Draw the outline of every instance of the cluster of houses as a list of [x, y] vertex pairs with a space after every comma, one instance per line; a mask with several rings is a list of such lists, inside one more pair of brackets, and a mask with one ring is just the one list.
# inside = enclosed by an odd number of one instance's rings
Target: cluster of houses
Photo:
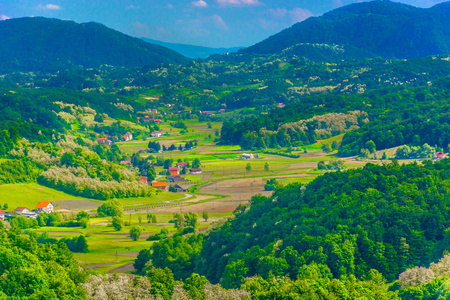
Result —
[[219, 113], [221, 114], [226, 112], [226, 110], [225, 109], [221, 109], [218, 111], [200, 111], [201, 114], [210, 116], [211, 115], [215, 115], [213, 114]]
[[49, 213], [54, 212], [54, 205], [50, 202], [39, 202], [36, 206], [34, 210], [32, 211], [26, 207], [18, 207], [13, 211], [8, 211], [6, 212], [1, 209], [0, 210], [0, 219], [4, 221], [6, 217], [11, 217], [22, 216], [36, 219], [39, 212], [40, 213]]
[[[108, 137], [101, 138], [97, 138], [97, 142], [102, 145], [106, 145], [111, 146], [114, 142], [115, 141], [119, 141], [119, 138], [116, 136], [106, 136]], [[128, 141], [132, 140], [133, 137], [131, 133], [129, 132], [128, 132], [121, 136], [121, 139], [124, 141]]]
[[147, 123], [148, 122], [153, 122], [159, 124], [163, 121], [162, 120], [158, 118], [159, 119], [150, 117], [147, 115], [146, 114], [143, 118], [139, 117], [137, 117], [137, 122], [140, 123], [141, 119], [145, 122]]
[[151, 133], [151, 137], [160, 137], [166, 134], [165, 133], [163, 130], [159, 130], [161, 131], [154, 131]]

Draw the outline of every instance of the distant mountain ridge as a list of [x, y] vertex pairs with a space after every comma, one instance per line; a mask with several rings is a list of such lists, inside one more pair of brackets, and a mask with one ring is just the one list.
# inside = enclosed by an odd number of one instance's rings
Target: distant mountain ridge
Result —
[[239, 52], [243, 54], [275, 54], [284, 51], [292, 51], [292, 48], [297, 48], [295, 55], [308, 57], [312, 50], [314, 56], [318, 56], [317, 47], [313, 49], [303, 45], [320, 44], [327, 44], [331, 46], [338, 46], [345, 51], [350, 51], [347, 56], [339, 54], [345, 58], [355, 58], [379, 56], [384, 57], [413, 58], [450, 53], [450, 2], [442, 3], [427, 9], [418, 8], [408, 5], [386, 1], [372, 1], [345, 6], [327, 13], [320, 17], [312, 17], [289, 28]]
[[236, 52], [244, 47], [219, 48], [214, 48], [185, 44], [169, 43], [161, 41], [151, 39], [147, 38], [140, 38], [144, 41], [154, 44], [160, 45], [175, 51], [189, 58], [195, 59], [198, 58], [207, 58], [214, 54], [223, 54], [227, 53]]
[[52, 71], [77, 67], [81, 66], [89, 68], [105, 65], [132, 67], [138, 67], [150, 64], [168, 63], [179, 64], [187, 63], [189, 59], [174, 51], [158, 45], [153, 45], [111, 29], [101, 24], [92, 22], [79, 24], [72, 21], [65, 21], [40, 17], [22, 18], [0, 21], [0, 40], [3, 44], [0, 48], [0, 70], [37, 71]]

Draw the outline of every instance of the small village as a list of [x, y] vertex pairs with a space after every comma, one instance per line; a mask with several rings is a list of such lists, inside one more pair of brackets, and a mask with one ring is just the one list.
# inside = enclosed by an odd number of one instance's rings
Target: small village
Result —
[[0, 209], [0, 219], [4, 221], [5, 219], [10, 218], [14, 218], [18, 216], [22, 216], [30, 218], [37, 219], [39, 213], [50, 213], [54, 212], [54, 207], [53, 203], [49, 202], [39, 202], [33, 210], [28, 209], [30, 208], [24, 207], [18, 207], [14, 210], [5, 212], [4, 210]]

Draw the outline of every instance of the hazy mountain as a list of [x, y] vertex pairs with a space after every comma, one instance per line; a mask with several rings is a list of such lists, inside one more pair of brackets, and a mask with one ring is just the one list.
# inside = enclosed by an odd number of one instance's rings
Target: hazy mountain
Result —
[[72, 21], [65, 21], [40, 17], [33, 18], [22, 18], [0, 21], [0, 40], [3, 44], [0, 48], [0, 70], [19, 70], [23, 71], [44, 70], [58, 70], [80, 66], [89, 67], [96, 67], [103, 64], [118, 66], [141, 66], [158, 63], [173, 63], [177, 64], [189, 62], [187, 58], [174, 51], [158, 45], [153, 45], [129, 36], [94, 22], [79, 24]]
[[245, 47], [220, 48], [214, 48], [199, 46], [184, 44], [168, 43], [160, 41], [147, 38], [140, 38], [143, 40], [150, 43], [160, 45], [173, 50], [187, 57], [195, 59], [198, 58], [206, 58], [214, 54], [221, 54], [235, 52]]
[[450, 53], [450, 3], [448, 2], [436, 5], [432, 8], [424, 9], [388, 1], [374, 1], [370, 2], [353, 4], [334, 10], [319, 17], [312, 17], [289, 28], [255, 45], [240, 51], [240, 53], [255, 54], [272, 54], [290, 51], [298, 56], [313, 57], [321, 56], [318, 52], [320, 47], [332, 52], [340, 58], [356, 58], [376, 56], [404, 58], [424, 57], [430, 55]]

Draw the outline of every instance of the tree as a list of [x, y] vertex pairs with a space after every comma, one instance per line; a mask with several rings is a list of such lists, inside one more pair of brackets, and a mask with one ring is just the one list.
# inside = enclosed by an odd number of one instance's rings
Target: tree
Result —
[[112, 225], [116, 231], [120, 231], [123, 228], [124, 224], [123, 220], [122, 218], [118, 216], [114, 216], [112, 220]]
[[331, 146], [329, 146], [331, 145], [327, 143], [323, 143], [321, 148], [323, 152], [328, 153], [330, 153], [332, 150]]
[[105, 216], [109, 216], [113, 217], [115, 216], [122, 217], [123, 215], [123, 208], [121, 203], [117, 200], [108, 200], [103, 204], [99, 207], [97, 209], [98, 214], [103, 217]]
[[86, 239], [84, 235], [80, 235], [77, 240], [76, 245], [76, 252], [83, 253], [87, 253], [88, 251], [88, 244]]
[[209, 215], [208, 217], [208, 212], [205, 210], [202, 215], [206, 223], [207, 220], [208, 222]]
[[90, 216], [87, 212], [83, 211], [82, 211], [78, 213], [76, 217], [77, 217], [77, 221], [81, 221], [83, 219], [88, 219], [89, 221]]
[[267, 173], [270, 169], [270, 167], [267, 161], [264, 166], [264, 169]]
[[250, 163], [247, 163], [246, 168], [246, 172], [248, 172], [252, 171], [252, 167]]
[[369, 141], [365, 143], [365, 147], [370, 153], [374, 153], [376, 151], [376, 147], [375, 143], [371, 140], [369, 140]]
[[192, 164], [192, 168], [200, 168], [201, 164], [200, 160], [199, 158], [195, 158]]
[[151, 250], [149, 249], [145, 249], [140, 251], [133, 265], [136, 270], [138, 274], [142, 274], [145, 266], [150, 260], [151, 258]]
[[380, 159], [385, 160], [387, 159], [387, 157], [386, 152], [383, 152], [382, 158]]
[[130, 230], [130, 237], [135, 241], [137, 241], [140, 237], [142, 234], [143, 230], [141, 226], [133, 226]]

